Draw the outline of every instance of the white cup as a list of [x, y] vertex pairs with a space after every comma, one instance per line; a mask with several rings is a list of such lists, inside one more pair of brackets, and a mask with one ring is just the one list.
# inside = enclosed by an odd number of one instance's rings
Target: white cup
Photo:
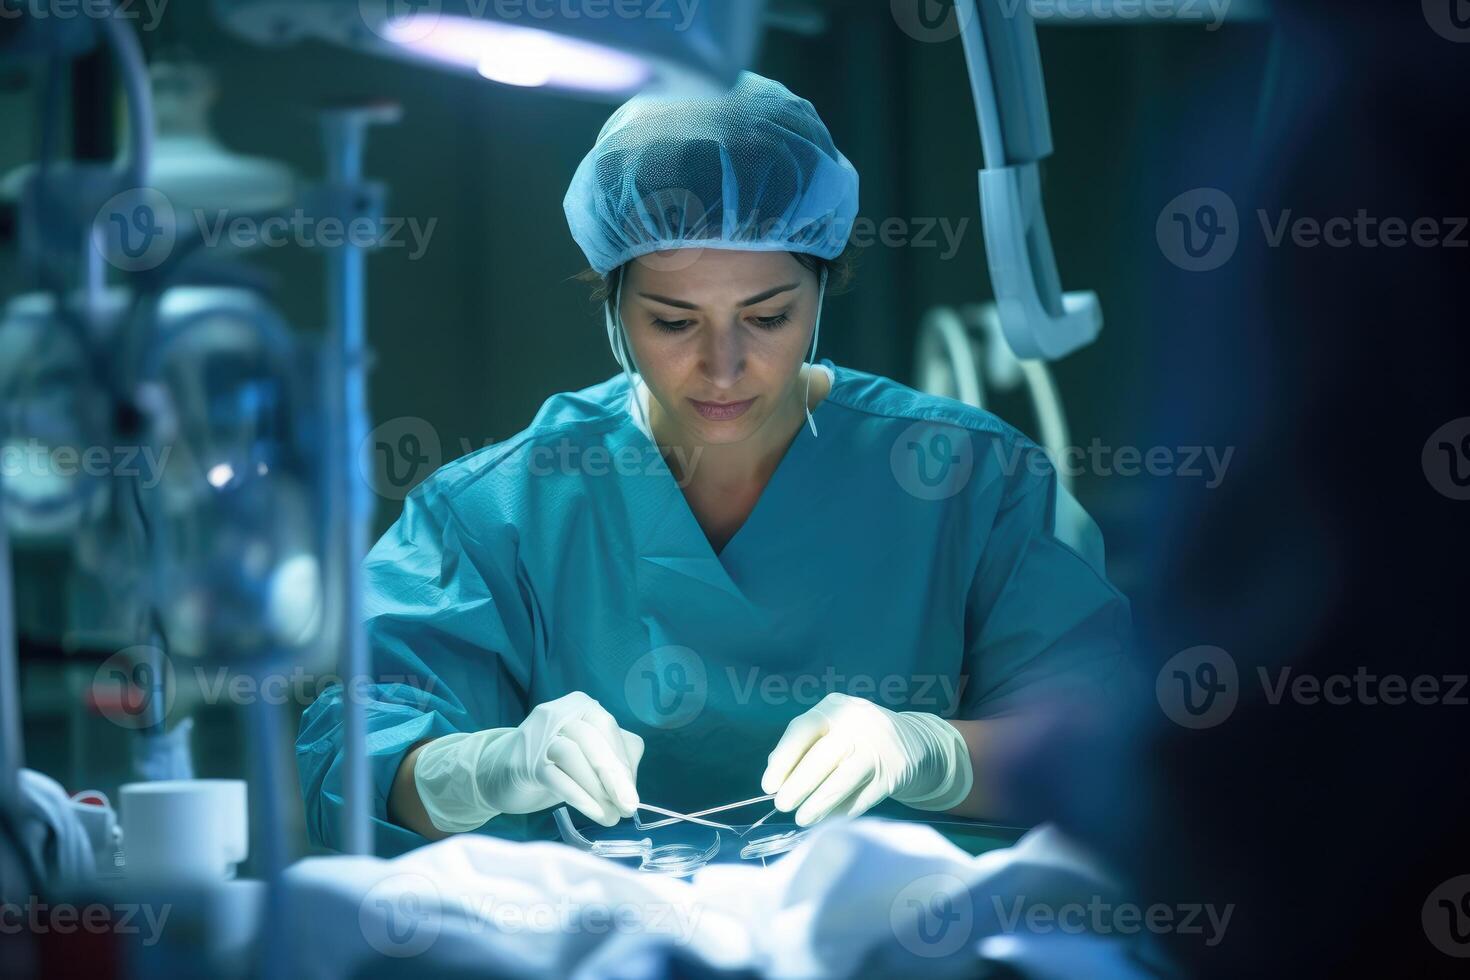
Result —
[[120, 787], [120, 809], [126, 870], [128, 877], [185, 881], [216, 881], [234, 878], [235, 866], [248, 856], [248, 812], [246, 784], [243, 780], [217, 779], [151, 781], [127, 784]]

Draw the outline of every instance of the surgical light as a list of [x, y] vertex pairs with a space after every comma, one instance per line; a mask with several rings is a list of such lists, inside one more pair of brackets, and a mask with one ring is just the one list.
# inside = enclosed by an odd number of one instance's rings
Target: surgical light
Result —
[[213, 0], [216, 18], [233, 32], [264, 45], [282, 45], [309, 38], [479, 76], [508, 85], [551, 89], [586, 98], [620, 102], [638, 91], [711, 92], [727, 89], [754, 60], [762, 24], [764, 0], [704, 0], [695, 4], [671, 4], [656, 0], [607, 5], [464, 0]]
[[235, 476], [234, 468], [228, 463], [220, 463], [210, 468], [207, 474], [207, 480], [209, 484], [217, 489], [222, 488], [231, 482]]
[[439, 17], [420, 14], [396, 18], [384, 25], [382, 36], [416, 57], [474, 69], [486, 79], [523, 87], [547, 86], [591, 93], [621, 94], [639, 89], [651, 80], [651, 70], [638, 58], [597, 45], [539, 29], [459, 17]]

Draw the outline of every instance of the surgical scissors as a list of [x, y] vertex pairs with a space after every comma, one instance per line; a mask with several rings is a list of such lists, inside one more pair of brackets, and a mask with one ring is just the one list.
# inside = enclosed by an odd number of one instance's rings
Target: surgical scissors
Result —
[[[774, 799], [774, 794], [760, 796], [699, 811], [689, 814], [684, 814], [651, 805], [639, 803], [639, 808], [668, 817], [668, 819], [646, 823], [642, 822], [636, 812], [633, 818], [635, 827], [640, 830], [656, 829], [682, 821], [686, 821], [734, 832], [735, 828], [727, 824], [700, 819], [710, 815]], [[756, 825], [768, 818], [772, 814], [766, 814]]]

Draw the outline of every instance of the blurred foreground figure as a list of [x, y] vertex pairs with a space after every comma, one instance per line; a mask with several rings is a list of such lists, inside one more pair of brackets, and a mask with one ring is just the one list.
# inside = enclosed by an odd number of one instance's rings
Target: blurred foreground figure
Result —
[[1126, 749], [1069, 718], [1033, 744], [1011, 788], [1135, 876], [1145, 901], [1235, 907], [1223, 940], [1212, 947], [1176, 929], [1158, 937], [1188, 973], [1209, 976], [1440, 975], [1463, 970], [1470, 946], [1470, 876], [1462, 794], [1467, 783], [1466, 533], [1470, 528], [1470, 361], [1464, 295], [1470, 276], [1464, 94], [1470, 73], [1470, 22], [1457, 29], [1453, 3], [1372, 6], [1300, 2], [1280, 5], [1275, 69], [1269, 72], [1255, 144], [1232, 161], [1191, 158], [1190, 143], [1211, 144], [1209, 106], [1201, 106], [1200, 139], [1181, 138], [1176, 184], [1159, 197], [1208, 183], [1231, 197], [1238, 215], [1236, 252], [1217, 269], [1195, 273], [1158, 261], [1157, 316], [1178, 326], [1159, 358], [1155, 431], [1140, 433], [1139, 445], [1209, 444], [1236, 449], [1230, 473], [1217, 490], [1199, 493], [1164, 479], [1155, 484], [1159, 534], [1148, 579], [1156, 588], [1135, 598], [1145, 671], [1126, 702], [1132, 737]]

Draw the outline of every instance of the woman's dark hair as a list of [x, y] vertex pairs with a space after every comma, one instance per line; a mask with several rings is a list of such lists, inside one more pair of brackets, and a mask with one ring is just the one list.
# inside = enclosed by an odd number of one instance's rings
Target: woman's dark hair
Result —
[[[818, 275], [824, 267], [828, 271], [827, 296], [840, 294], [849, 289], [856, 275], [857, 249], [850, 243], [838, 257], [828, 260], [807, 253], [791, 252], [791, 256], [805, 268]], [[576, 275], [576, 279], [591, 285], [590, 301], [599, 307], [612, 296], [627, 266], [626, 263], [603, 276], [589, 267]]]

